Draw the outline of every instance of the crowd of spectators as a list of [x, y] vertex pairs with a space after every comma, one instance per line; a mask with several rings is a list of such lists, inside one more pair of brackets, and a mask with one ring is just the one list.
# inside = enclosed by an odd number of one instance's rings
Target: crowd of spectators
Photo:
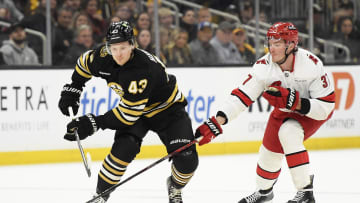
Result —
[[[209, 8], [219, 9], [239, 17], [241, 23], [250, 24], [254, 19], [254, 1], [245, 0], [207, 1], [192, 1], [205, 6], [199, 9], [193, 9], [188, 7], [180, 6], [180, 11], [182, 15], [179, 20], [179, 27], [175, 25], [175, 16], [173, 11], [158, 0], [160, 6], [158, 11], [160, 27], [160, 59], [169, 66], [237, 64], [253, 64], [256, 59], [256, 52], [254, 46], [254, 39], [249, 37], [246, 29], [240, 25], [226, 19], [211, 14]], [[148, 0], [140, 10], [135, 0], [50, 0], [51, 14], [51, 29], [52, 65], [73, 65], [81, 53], [104, 43], [107, 28], [109, 23], [124, 20], [128, 21], [133, 25], [138, 47], [155, 55], [153, 17], [153, 0]], [[11, 27], [0, 25], [0, 64], [15, 65], [34, 65], [43, 63], [43, 44], [39, 37], [26, 33], [23, 29], [31, 29], [46, 34], [46, 0], [0, 0], [0, 21], [11, 23]], [[333, 0], [335, 8], [331, 19], [327, 19], [331, 26], [325, 27], [324, 14], [330, 8], [314, 3], [314, 36], [340, 43], [348, 47], [351, 54], [350, 61], [346, 61], [343, 49], [335, 49], [333, 55], [335, 61], [360, 63], [360, 22], [355, 15], [354, 4], [353, 0]], [[265, 4], [260, 7], [260, 21], [269, 23], [273, 23], [269, 11], [268, 1], [260, 1]], [[306, 33], [309, 27], [305, 24], [297, 26], [299, 30]], [[319, 53], [325, 51], [321, 44], [315, 44], [320, 57], [324, 57]], [[261, 48], [260, 56], [268, 51]]]

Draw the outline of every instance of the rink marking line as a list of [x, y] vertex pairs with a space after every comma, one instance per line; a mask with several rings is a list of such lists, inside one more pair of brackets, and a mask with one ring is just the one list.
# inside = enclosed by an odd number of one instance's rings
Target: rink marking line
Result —
[[[64, 150], [31, 151], [11, 152], [0, 152], [0, 165], [11, 165], [34, 164], [53, 163], [76, 162], [82, 161], [77, 149], [66, 149]], [[219, 155], [232, 154], [257, 153], [262, 141], [246, 141], [244, 142], [233, 142], [213, 143], [197, 148], [200, 155]], [[337, 137], [317, 138], [315, 137], [306, 141], [305, 144], [308, 150], [340, 149], [353, 148], [360, 148], [360, 136], [353, 136], [351, 137]], [[152, 158], [156, 158], [164, 156], [166, 152], [164, 145], [143, 145], [140, 153], [137, 157], [137, 159]], [[84, 151], [89, 152], [93, 155], [92, 160], [103, 160], [109, 152], [111, 148], [88, 148]]]

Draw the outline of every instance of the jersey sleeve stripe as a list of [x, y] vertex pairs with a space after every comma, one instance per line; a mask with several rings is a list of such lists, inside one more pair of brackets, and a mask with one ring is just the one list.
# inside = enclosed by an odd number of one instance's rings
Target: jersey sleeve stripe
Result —
[[127, 121], [122, 115], [121, 112], [119, 112], [117, 108], [113, 108], [115, 109], [112, 109], [112, 111], [117, 119], [123, 123], [127, 125], [132, 125], [136, 122], [132, 121], [134, 122], [131, 121]]
[[137, 106], [132, 106], [126, 105], [123, 101], [123, 99], [119, 101], [119, 106], [122, 106], [124, 108], [131, 109], [137, 111], [135, 110], [139, 111], [143, 111], [144, 107], [145, 109], [146, 104], [142, 104]]
[[120, 111], [133, 116], [141, 116], [143, 113], [141, 109], [140, 111], [138, 110], [129, 109], [120, 105], [119, 104], [118, 108]]
[[155, 102], [157, 103], [151, 104], [151, 105], [144, 108], [144, 111], [148, 111], [156, 107], [157, 106], [158, 106], [162, 103], [159, 102]]
[[[165, 107], [171, 103], [172, 103], [177, 100], [175, 99], [180, 99], [179, 95], [180, 96], [181, 96], [181, 92], [178, 91], [178, 88], [177, 83], [173, 91], [170, 96], [167, 100], [167, 101], [164, 102], [160, 104], [159, 102], [151, 105], [147, 107], [146, 106], [144, 110], [145, 112], [146, 113], [150, 113], [148, 112], [154, 111], [161, 108]], [[154, 104], [158, 104], [157, 106]]]
[[238, 89], [234, 89], [231, 94], [231, 95], [235, 96], [247, 107], [249, 107], [253, 102], [248, 95], [244, 93], [244, 92], [237, 88]]
[[80, 68], [78, 67], [80, 66], [76, 65], [75, 69], [78, 74], [86, 78], [90, 78], [93, 76], [85, 72]]
[[319, 98], [316, 98], [319, 100], [325, 102], [331, 103], [335, 103], [335, 93], [333, 92], [331, 93], [327, 96]]
[[121, 102], [128, 106], [137, 106], [145, 104], [148, 102], [148, 99], [145, 99], [134, 102], [132, 102], [123, 98], [122, 97]]
[[158, 113], [159, 113], [165, 110], [171, 106], [173, 106], [171, 105], [177, 102], [183, 102], [185, 98], [180, 92], [180, 99], [176, 100], [172, 103], [171, 103], [168, 105], [164, 107], [151, 112], [152, 113], [145, 114], [146, 117], [151, 117]]
[[130, 122], [134, 122], [138, 120], [140, 116], [135, 116], [128, 114], [127, 114], [123, 112], [118, 109], [118, 111], [122, 117], [123, 118], [127, 121]]

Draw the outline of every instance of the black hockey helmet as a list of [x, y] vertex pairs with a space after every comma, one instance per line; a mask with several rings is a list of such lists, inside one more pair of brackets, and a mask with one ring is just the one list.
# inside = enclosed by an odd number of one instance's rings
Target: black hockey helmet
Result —
[[130, 44], [134, 44], [134, 37], [133, 30], [129, 23], [126, 21], [121, 21], [119, 22], [115, 22], [111, 23], [108, 29], [106, 37], [106, 41], [107, 45], [127, 41], [129, 41]]

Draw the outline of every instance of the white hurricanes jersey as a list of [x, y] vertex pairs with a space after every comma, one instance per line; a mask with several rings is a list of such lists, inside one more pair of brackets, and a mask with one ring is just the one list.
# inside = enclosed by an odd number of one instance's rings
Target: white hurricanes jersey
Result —
[[334, 88], [333, 84], [324, 68], [322, 61], [312, 53], [303, 49], [299, 48], [295, 55], [293, 65], [291, 71], [282, 71], [278, 64], [272, 62], [271, 57], [269, 53], [258, 60], [253, 66], [252, 70], [240, 80], [241, 82], [240, 86], [232, 91], [231, 96], [221, 110], [225, 113], [229, 121], [236, 117], [240, 112], [245, 110], [250, 105], [271, 85], [281, 86], [285, 88], [292, 88], [298, 91], [301, 98], [308, 98], [310, 101], [310, 112], [305, 116], [318, 120], [324, 120], [333, 111], [335, 104], [333, 100], [334, 96]]

